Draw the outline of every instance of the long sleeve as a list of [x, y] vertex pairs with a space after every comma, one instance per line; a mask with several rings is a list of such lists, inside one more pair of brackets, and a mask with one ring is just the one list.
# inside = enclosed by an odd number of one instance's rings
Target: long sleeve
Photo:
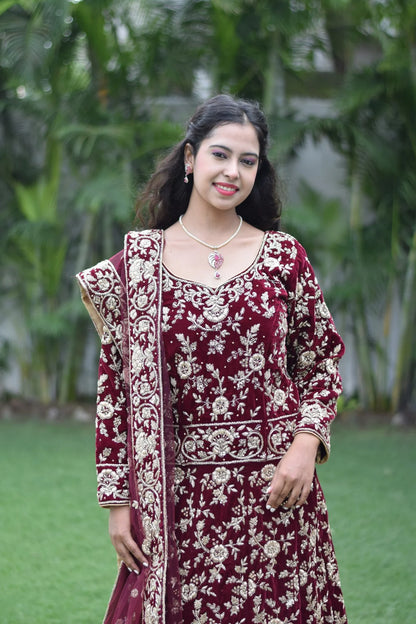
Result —
[[122, 372], [122, 364], [121, 357], [108, 331], [104, 326], [99, 364], [97, 391], [96, 444], [96, 459], [98, 490], [98, 501], [101, 506], [124, 504], [129, 502], [128, 473], [127, 442], [127, 407]]
[[109, 261], [102, 262], [91, 268], [81, 272], [77, 276], [81, 291], [82, 299], [96, 328], [101, 340], [101, 348], [99, 364], [97, 393], [96, 432], [96, 459], [98, 483], [98, 502], [103, 506], [126, 504], [129, 500], [127, 442], [127, 431], [128, 409], [125, 388], [121, 353], [122, 349], [122, 329], [125, 292], [123, 278], [123, 255], [121, 251]]
[[330, 450], [330, 423], [335, 418], [337, 398], [343, 389], [337, 363], [344, 352], [344, 345], [336, 330], [330, 313], [324, 301], [322, 293], [303, 247], [297, 243], [297, 256], [291, 277], [293, 294], [289, 309], [287, 345], [287, 362], [289, 374], [297, 386], [300, 402], [300, 411], [295, 433], [307, 432], [315, 435], [322, 441], [318, 451], [317, 461], [322, 463], [328, 458]]

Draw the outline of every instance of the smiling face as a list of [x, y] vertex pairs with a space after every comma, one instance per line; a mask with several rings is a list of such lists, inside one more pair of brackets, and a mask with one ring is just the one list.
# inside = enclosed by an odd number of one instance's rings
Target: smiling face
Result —
[[248, 122], [244, 124], [232, 123], [216, 127], [201, 143], [195, 156], [189, 143], [185, 149], [185, 163], [191, 164], [193, 175], [193, 187], [189, 203], [189, 207], [203, 208], [221, 210], [234, 209], [248, 197], [252, 190], [258, 169], [259, 157], [259, 143], [255, 128]]

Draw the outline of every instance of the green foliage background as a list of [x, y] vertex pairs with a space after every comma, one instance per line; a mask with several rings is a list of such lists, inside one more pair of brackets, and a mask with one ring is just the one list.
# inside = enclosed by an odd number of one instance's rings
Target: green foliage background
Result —
[[[344, 160], [347, 200], [323, 197], [317, 189], [300, 184], [297, 204], [288, 207], [283, 225], [302, 240], [325, 283], [330, 306], [342, 318], [351, 338], [358, 377], [356, 400], [365, 409], [398, 411], [409, 409], [414, 401], [416, 364], [416, 115], [416, 6], [409, 0], [305, 0], [301, 1], [249, 0], [177, 0], [171, 3], [158, 0], [62, 0], [13, 2], [0, 0], [0, 260], [3, 271], [0, 279], [1, 313], [15, 329], [0, 339], [0, 368], [18, 362], [22, 395], [45, 402], [79, 399], [80, 363], [84, 361], [89, 327], [72, 277], [76, 271], [114, 253], [121, 245], [122, 233], [132, 225], [134, 197], [150, 173], [158, 156], [180, 137], [183, 122], [199, 100], [198, 89], [203, 74], [210, 93], [225, 91], [260, 101], [268, 115], [273, 135], [272, 155], [277, 167], [290, 163], [307, 140], [327, 139]], [[300, 116], [292, 106], [293, 96], [330, 99], [332, 113], [326, 117]], [[325, 54], [333, 71], [317, 71], [316, 57]], [[391, 343], [393, 323], [400, 338]], [[388, 380], [393, 367], [393, 384]]]

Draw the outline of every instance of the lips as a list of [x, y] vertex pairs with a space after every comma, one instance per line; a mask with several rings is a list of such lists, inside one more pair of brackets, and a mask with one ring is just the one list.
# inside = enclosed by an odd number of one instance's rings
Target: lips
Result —
[[223, 195], [229, 196], [233, 195], [238, 191], [238, 187], [234, 185], [230, 184], [214, 183], [214, 185], [218, 192]]

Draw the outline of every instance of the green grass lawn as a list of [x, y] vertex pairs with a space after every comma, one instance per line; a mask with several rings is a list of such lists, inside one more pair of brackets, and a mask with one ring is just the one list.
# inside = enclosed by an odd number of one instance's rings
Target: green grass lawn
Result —
[[[115, 577], [115, 558], [107, 533], [107, 513], [96, 505], [93, 436], [93, 425], [30, 422], [0, 422], [0, 624], [100, 624]], [[416, 551], [416, 493], [414, 484], [416, 473], [416, 431], [397, 431], [386, 428], [359, 430], [339, 423], [334, 427], [332, 457], [328, 463], [319, 468], [319, 475], [326, 494], [350, 624], [411, 624], [415, 623]]]
[[337, 422], [333, 429], [332, 455], [328, 463], [319, 468], [319, 475], [326, 495], [343, 588], [350, 624], [415, 624], [416, 617], [416, 430], [398, 431], [389, 427], [363, 430], [341, 426]]

